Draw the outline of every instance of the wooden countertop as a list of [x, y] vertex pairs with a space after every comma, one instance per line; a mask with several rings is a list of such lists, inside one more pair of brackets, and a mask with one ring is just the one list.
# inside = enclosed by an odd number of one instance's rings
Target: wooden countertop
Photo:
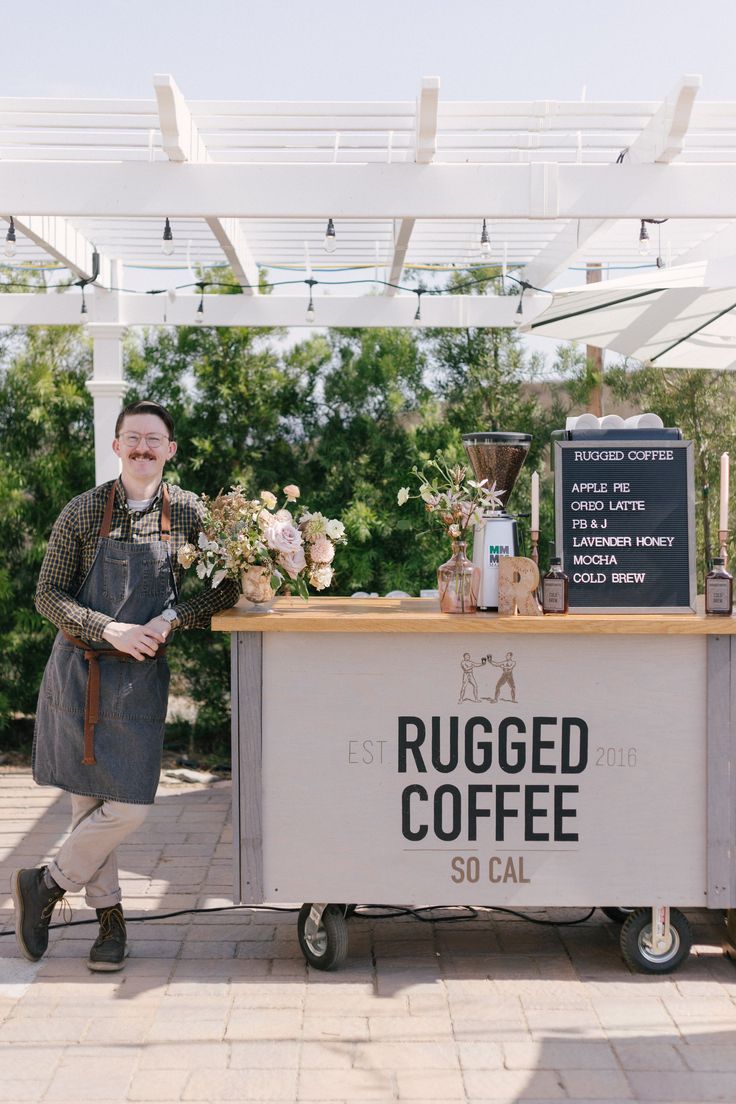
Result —
[[701, 635], [736, 635], [736, 617], [707, 617], [703, 614], [573, 614], [562, 616], [502, 617], [497, 614], [451, 615], [440, 613], [438, 599], [419, 599], [312, 597], [306, 602], [299, 598], [278, 598], [272, 612], [263, 614], [248, 613], [244, 600], [231, 609], [223, 611], [212, 619], [212, 630], [230, 632], [451, 633], [524, 634]]

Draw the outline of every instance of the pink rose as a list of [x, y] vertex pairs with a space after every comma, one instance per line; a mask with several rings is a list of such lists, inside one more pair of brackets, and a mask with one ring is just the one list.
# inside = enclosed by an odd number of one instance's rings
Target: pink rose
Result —
[[287, 522], [274, 521], [264, 528], [263, 537], [268, 547], [279, 552], [288, 552], [302, 546], [302, 536], [299, 530]]
[[325, 536], [318, 536], [312, 543], [310, 549], [312, 563], [327, 564], [331, 563], [334, 557], [334, 546]]
[[287, 497], [287, 501], [294, 502], [300, 497], [300, 490], [298, 486], [291, 484], [283, 488], [284, 493]]
[[283, 551], [278, 554], [278, 562], [292, 579], [295, 579], [298, 575], [306, 566], [306, 559], [303, 547], [299, 546], [288, 551]]

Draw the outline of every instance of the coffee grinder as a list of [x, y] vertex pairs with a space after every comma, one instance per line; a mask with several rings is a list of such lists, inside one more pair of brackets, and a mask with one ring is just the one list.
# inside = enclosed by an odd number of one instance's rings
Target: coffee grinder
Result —
[[[507, 432], [481, 432], [462, 435], [463, 443], [478, 482], [485, 479], [489, 488], [495, 483], [502, 497], [505, 507], [529, 449], [532, 438], [530, 434]], [[498, 565], [500, 556], [518, 556], [518, 538], [517, 521], [502, 508], [484, 515], [483, 521], [474, 527], [473, 564], [480, 568], [481, 576], [478, 601], [478, 610], [493, 611], [498, 609]]]

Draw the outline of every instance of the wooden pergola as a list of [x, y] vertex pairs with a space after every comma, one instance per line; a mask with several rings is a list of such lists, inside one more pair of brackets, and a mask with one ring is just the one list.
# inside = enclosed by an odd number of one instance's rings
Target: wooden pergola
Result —
[[[94, 398], [98, 480], [114, 475], [109, 443], [125, 386], [122, 376], [122, 340], [127, 327], [193, 324], [203, 302], [200, 272], [230, 267], [242, 294], [203, 296], [206, 325], [265, 327], [308, 326], [307, 303], [312, 295], [316, 326], [388, 327], [414, 324], [421, 287], [421, 326], [511, 326], [519, 322], [517, 295], [440, 295], [442, 273], [494, 264], [524, 293], [523, 322], [530, 322], [549, 302], [544, 290], [571, 270], [594, 264], [621, 272], [644, 263], [639, 251], [641, 226], [646, 226], [662, 262], [671, 265], [736, 254], [736, 104], [699, 101], [700, 77], [687, 76], [660, 102], [445, 102], [438, 77], [423, 78], [416, 99], [399, 102], [309, 102], [187, 101], [170, 75], [158, 75], [150, 101], [0, 99], [0, 191], [6, 228], [16, 230], [14, 266], [59, 264], [79, 283], [64, 292], [43, 288], [0, 295], [0, 325], [61, 325], [87, 320], [94, 346], [94, 372], [88, 385]], [[126, 290], [132, 270], [148, 267], [147, 286]], [[174, 257], [161, 257], [165, 219], [171, 228]], [[333, 219], [335, 251], [325, 253], [327, 220]], [[258, 294], [263, 272], [276, 287], [273, 294]], [[184, 267], [183, 274], [159, 271], [164, 263]], [[82, 290], [88, 313], [80, 317]]]

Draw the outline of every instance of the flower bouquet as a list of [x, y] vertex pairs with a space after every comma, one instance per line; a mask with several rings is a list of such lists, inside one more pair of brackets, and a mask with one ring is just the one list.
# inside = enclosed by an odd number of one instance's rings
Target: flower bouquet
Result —
[[459, 464], [453, 464], [439, 452], [421, 468], [413, 467], [412, 474], [419, 483], [418, 493], [411, 494], [408, 487], [402, 487], [397, 494], [398, 504], [403, 505], [412, 498], [419, 498], [424, 502], [426, 511], [438, 518], [452, 542], [453, 554], [450, 559], [437, 570], [440, 607], [446, 613], [474, 613], [477, 609], [480, 570], [471, 563], [466, 556], [468, 528], [481, 523], [483, 516], [500, 508], [503, 503], [504, 490], [498, 490], [495, 481], [490, 487], [487, 480], [478, 481], [468, 478], [468, 468]]
[[185, 569], [195, 565], [199, 579], [211, 578], [213, 587], [217, 587], [227, 576], [238, 580], [245, 597], [257, 605], [268, 605], [282, 586], [291, 585], [305, 600], [309, 596], [308, 585], [321, 592], [332, 583], [335, 546], [347, 542], [343, 522], [300, 508], [297, 515], [295, 505], [300, 495], [299, 487], [291, 484], [283, 488], [285, 502], [280, 509], [275, 495], [269, 491], [261, 491], [257, 499], [249, 498], [241, 485], [212, 499], [202, 494], [205, 510], [198, 547], [186, 543], [178, 552], [178, 561]]

